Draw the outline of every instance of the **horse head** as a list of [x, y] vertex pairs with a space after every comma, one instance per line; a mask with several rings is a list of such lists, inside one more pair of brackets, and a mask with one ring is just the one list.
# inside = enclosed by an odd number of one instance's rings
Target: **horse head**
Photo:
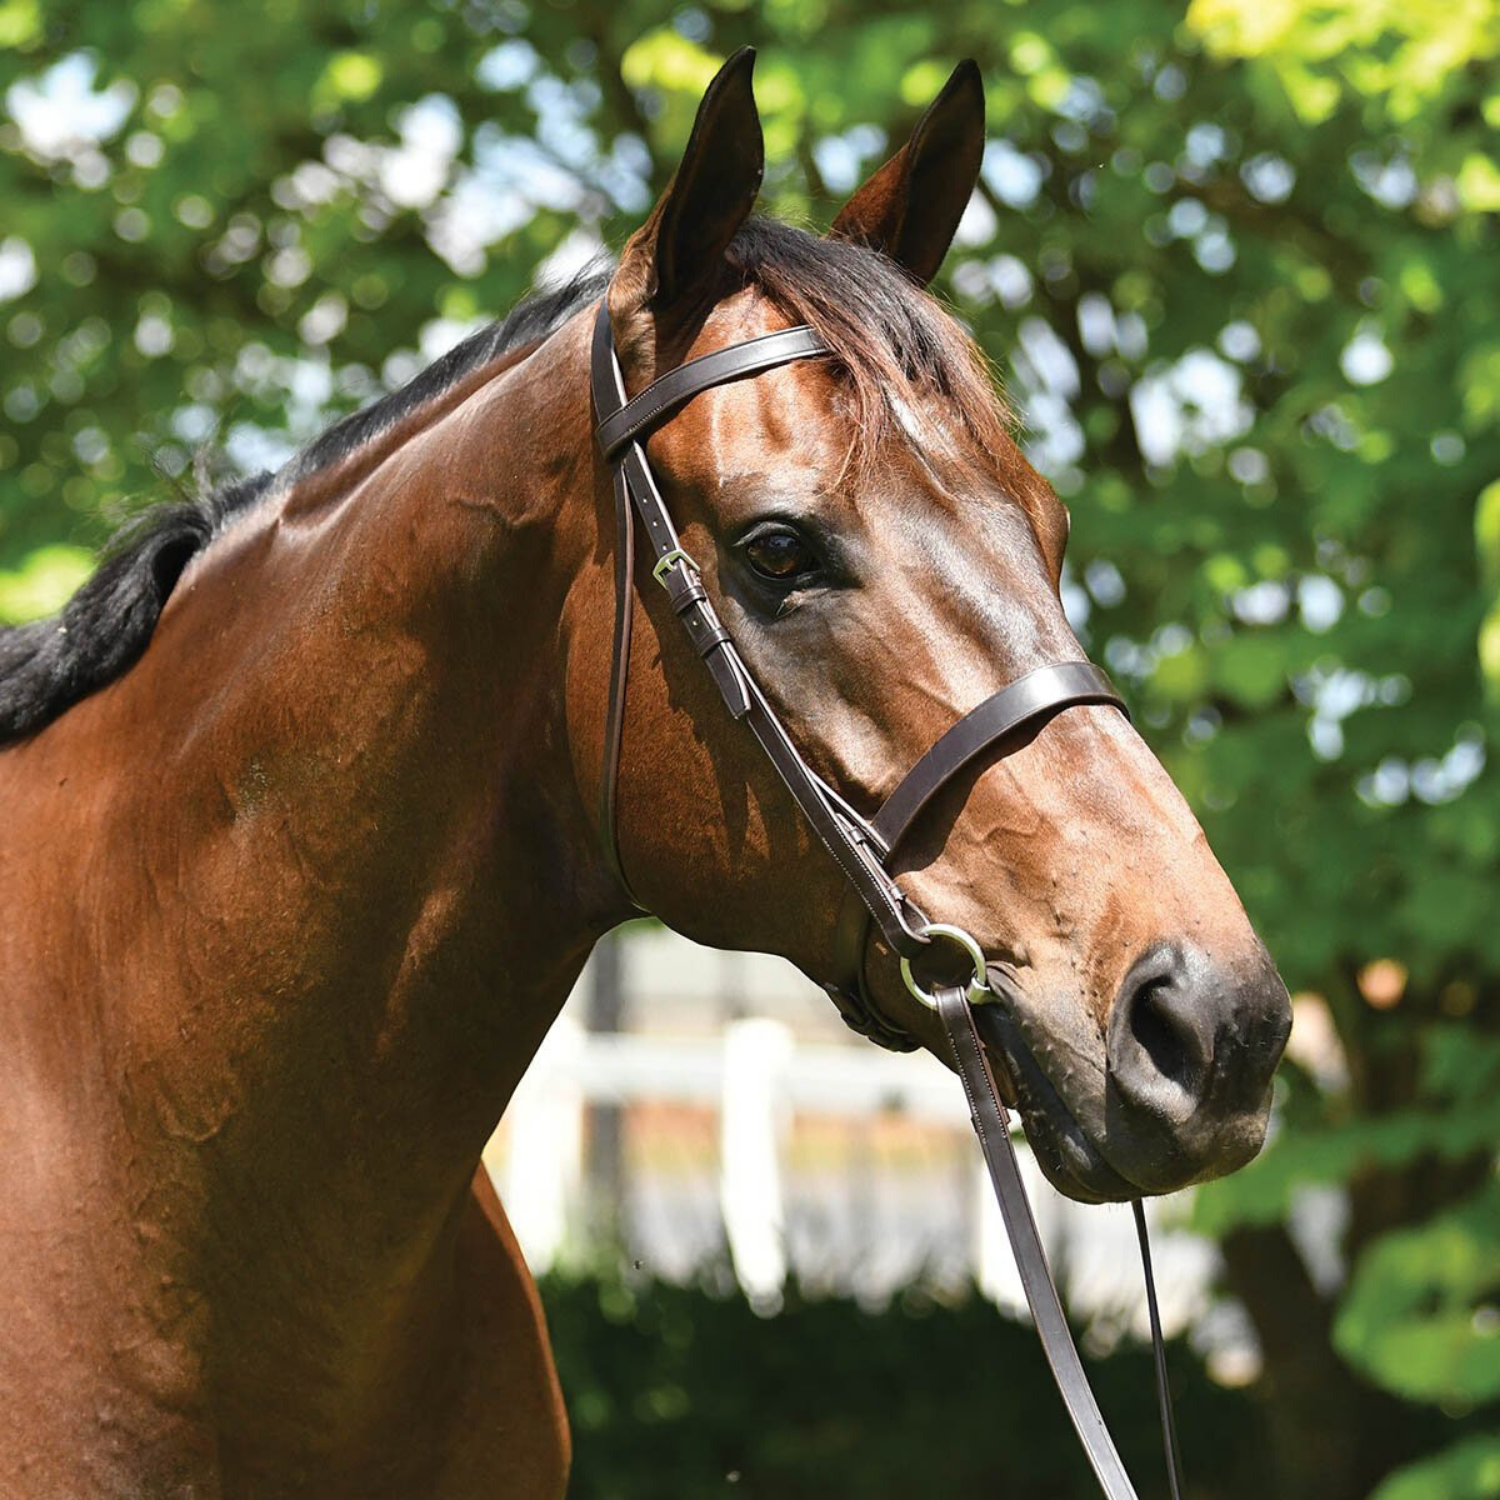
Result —
[[[732, 58], [708, 90], [677, 174], [624, 253], [606, 299], [626, 391], [635, 392], [690, 360], [795, 325], [810, 325], [828, 353], [705, 389], [643, 439], [657, 483], [730, 637], [806, 762], [851, 808], [871, 814], [951, 725], [1009, 683], [1083, 655], [1059, 599], [1068, 512], [1015, 444], [980, 353], [960, 323], [927, 291], [976, 183], [984, 144], [983, 92], [973, 64], [960, 66], [902, 149], [851, 196], [825, 238], [750, 218], [764, 168], [748, 53]], [[1264, 1140], [1272, 1075], [1290, 1028], [1287, 993], [1197, 822], [1156, 757], [1116, 705], [1075, 701], [1036, 717], [943, 782], [893, 851], [891, 869], [915, 907], [972, 935], [981, 951], [991, 1001], [979, 1008], [984, 1038], [1048, 1177], [1068, 1195], [1096, 1201], [1167, 1191], [1241, 1167]], [[845, 883], [749, 735], [727, 715], [674, 621], [671, 601], [637, 568], [646, 621], [635, 634], [612, 836], [637, 900], [679, 930], [714, 945], [777, 951], [832, 989], [842, 983], [835, 936]], [[887, 1035], [917, 1040], [948, 1060], [941, 1027], [902, 979], [886, 936], [862, 923], [858, 982]], [[609, 480], [602, 462], [597, 475], [603, 516]]]

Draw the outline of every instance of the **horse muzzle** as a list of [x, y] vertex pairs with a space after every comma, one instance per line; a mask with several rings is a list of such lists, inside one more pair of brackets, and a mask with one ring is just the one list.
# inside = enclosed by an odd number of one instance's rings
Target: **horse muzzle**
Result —
[[1234, 965], [1187, 945], [1158, 944], [1130, 969], [1102, 1031], [1078, 1006], [1042, 1005], [994, 968], [988, 973], [994, 1001], [975, 1008], [980, 1035], [1012, 1086], [1035, 1155], [1054, 1187], [1081, 1201], [1116, 1201], [1169, 1192], [1234, 1171], [1255, 1156], [1265, 1139], [1273, 1074], [1291, 1030], [1288, 993], [1263, 949]]

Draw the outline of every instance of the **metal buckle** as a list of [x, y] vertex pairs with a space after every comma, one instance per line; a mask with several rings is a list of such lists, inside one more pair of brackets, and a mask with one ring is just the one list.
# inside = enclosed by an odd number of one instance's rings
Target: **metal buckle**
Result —
[[693, 558], [683, 548], [677, 547], [672, 549], [662, 556], [652, 569], [652, 578], [663, 586], [667, 587], [665, 575], [674, 565], [680, 563], [687, 567], [691, 567], [695, 572], [699, 571]]
[[[926, 926], [923, 935], [929, 939], [944, 938], [956, 944], [963, 949], [973, 964], [974, 972], [966, 987], [970, 1004], [984, 1003], [993, 993], [988, 986], [986, 964], [982, 950], [975, 939], [963, 929], [949, 924], [933, 923]], [[900, 969], [903, 980], [912, 996], [929, 1009], [936, 1010], [936, 998], [921, 986], [913, 975], [909, 958], [901, 957]]]

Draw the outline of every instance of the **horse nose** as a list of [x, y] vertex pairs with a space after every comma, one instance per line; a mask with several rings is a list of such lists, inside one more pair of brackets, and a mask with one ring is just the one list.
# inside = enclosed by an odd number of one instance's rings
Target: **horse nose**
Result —
[[1196, 947], [1170, 944], [1155, 947], [1138, 960], [1126, 978], [1111, 1014], [1106, 1045], [1111, 1088], [1138, 1124], [1173, 1133], [1179, 1148], [1209, 1158], [1218, 1135], [1249, 1113], [1260, 1113], [1290, 1027], [1290, 1006], [1285, 988], [1262, 950], [1248, 962], [1222, 963]]

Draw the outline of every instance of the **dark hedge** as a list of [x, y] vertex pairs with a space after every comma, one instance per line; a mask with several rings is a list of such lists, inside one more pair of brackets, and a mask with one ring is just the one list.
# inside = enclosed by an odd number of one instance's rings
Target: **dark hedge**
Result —
[[[574, 1500], [692, 1500], [705, 1496], [787, 1500], [906, 1500], [910, 1497], [1014, 1497], [1018, 1500], [1095, 1500], [1097, 1496], [1031, 1330], [1002, 1316], [978, 1295], [948, 1306], [911, 1292], [880, 1313], [867, 1312], [851, 1299], [791, 1297], [778, 1317], [760, 1318], [740, 1296], [690, 1288], [553, 1275], [542, 1286], [575, 1434]], [[1262, 1414], [1250, 1397], [1214, 1386], [1187, 1347], [1174, 1343], [1169, 1358], [1193, 1500], [1260, 1500], [1273, 1491]], [[1142, 1495], [1166, 1494], [1149, 1351], [1129, 1343], [1091, 1366], [1096, 1391]]]

